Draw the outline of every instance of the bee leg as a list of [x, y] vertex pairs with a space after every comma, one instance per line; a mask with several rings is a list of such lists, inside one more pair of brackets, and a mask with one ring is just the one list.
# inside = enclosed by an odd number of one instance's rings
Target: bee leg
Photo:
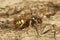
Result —
[[28, 31], [31, 27], [31, 23], [32, 21], [30, 19], [28, 29]]
[[33, 19], [31, 23], [30, 23], [35, 30], [36, 30], [37, 34], [38, 37], [39, 35], [38, 29], [36, 24], [38, 24], [37, 19], [36, 21], [34, 20]]
[[28, 24], [27, 30], [25, 31], [29, 31], [31, 27], [31, 22], [33, 21], [29, 20], [28, 22], [30, 22], [26, 24]]
[[39, 34], [39, 33], [38, 29], [36, 25], [34, 25], [34, 27], [37, 33], [37, 37], [41, 37]]

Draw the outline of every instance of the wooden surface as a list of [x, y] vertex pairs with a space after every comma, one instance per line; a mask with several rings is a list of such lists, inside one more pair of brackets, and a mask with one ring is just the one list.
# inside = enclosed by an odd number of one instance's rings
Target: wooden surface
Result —
[[[48, 7], [48, 5], [50, 5], [50, 2], [53, 3], [52, 6], [54, 5], [60, 6], [60, 0], [51, 0], [49, 1], [49, 0], [39, 0], [38, 2], [37, 0], [33, 0], [33, 1], [31, 0], [29, 1], [29, 0], [10, 0], [8, 1], [8, 0], [0, 0], [0, 40], [60, 40], [60, 9], [59, 8], [60, 8], [60, 7], [57, 7], [55, 8], [55, 7], [49, 7], [49, 11], [46, 13], [46, 11], [44, 11], [42, 13], [44, 13], [46, 15], [48, 13], [48, 16], [50, 13], [53, 14], [54, 10], [57, 10], [55, 13], [57, 13], [54, 16], [50, 16], [50, 18], [45, 18], [43, 19], [43, 23], [41, 25], [37, 26], [38, 31], [39, 35], [37, 33], [36, 29], [34, 27], [31, 27], [31, 26], [29, 27], [29, 31], [28, 28], [24, 28], [23, 30], [17, 29], [15, 28], [15, 25], [13, 24], [13, 22], [15, 19], [14, 18], [20, 15], [22, 16], [23, 15], [24, 16], [26, 14], [30, 15], [31, 12], [32, 14], [41, 15], [41, 10], [40, 9], [45, 10], [46, 9], [46, 7]], [[43, 6], [41, 7], [41, 5]], [[47, 6], [45, 6], [46, 4]], [[48, 5], [47, 5], [48, 4]], [[38, 6], [37, 6], [38, 5]], [[59, 9], [59, 10], [58, 10]], [[14, 28], [15, 28], [15, 29]]]

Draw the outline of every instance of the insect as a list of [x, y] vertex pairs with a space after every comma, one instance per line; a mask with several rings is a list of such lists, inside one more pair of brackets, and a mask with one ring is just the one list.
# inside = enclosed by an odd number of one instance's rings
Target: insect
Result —
[[42, 23], [42, 18], [38, 16], [34, 15], [27, 15], [23, 17], [21, 17], [18, 19], [16, 19], [14, 23], [15, 23], [16, 27], [22, 29], [30, 26], [39, 25]]

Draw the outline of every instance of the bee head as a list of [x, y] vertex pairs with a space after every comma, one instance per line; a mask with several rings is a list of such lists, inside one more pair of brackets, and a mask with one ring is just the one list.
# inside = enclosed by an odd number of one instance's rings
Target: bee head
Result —
[[38, 23], [42, 23], [42, 19], [41, 18], [37, 18]]

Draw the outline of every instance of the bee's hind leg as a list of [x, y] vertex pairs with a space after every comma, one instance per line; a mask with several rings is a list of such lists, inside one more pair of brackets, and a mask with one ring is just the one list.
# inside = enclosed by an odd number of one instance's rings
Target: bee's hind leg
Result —
[[36, 30], [37, 34], [37, 37], [41, 37], [39, 33], [39, 31], [36, 24], [35, 26], [34, 24], [33, 28]]

